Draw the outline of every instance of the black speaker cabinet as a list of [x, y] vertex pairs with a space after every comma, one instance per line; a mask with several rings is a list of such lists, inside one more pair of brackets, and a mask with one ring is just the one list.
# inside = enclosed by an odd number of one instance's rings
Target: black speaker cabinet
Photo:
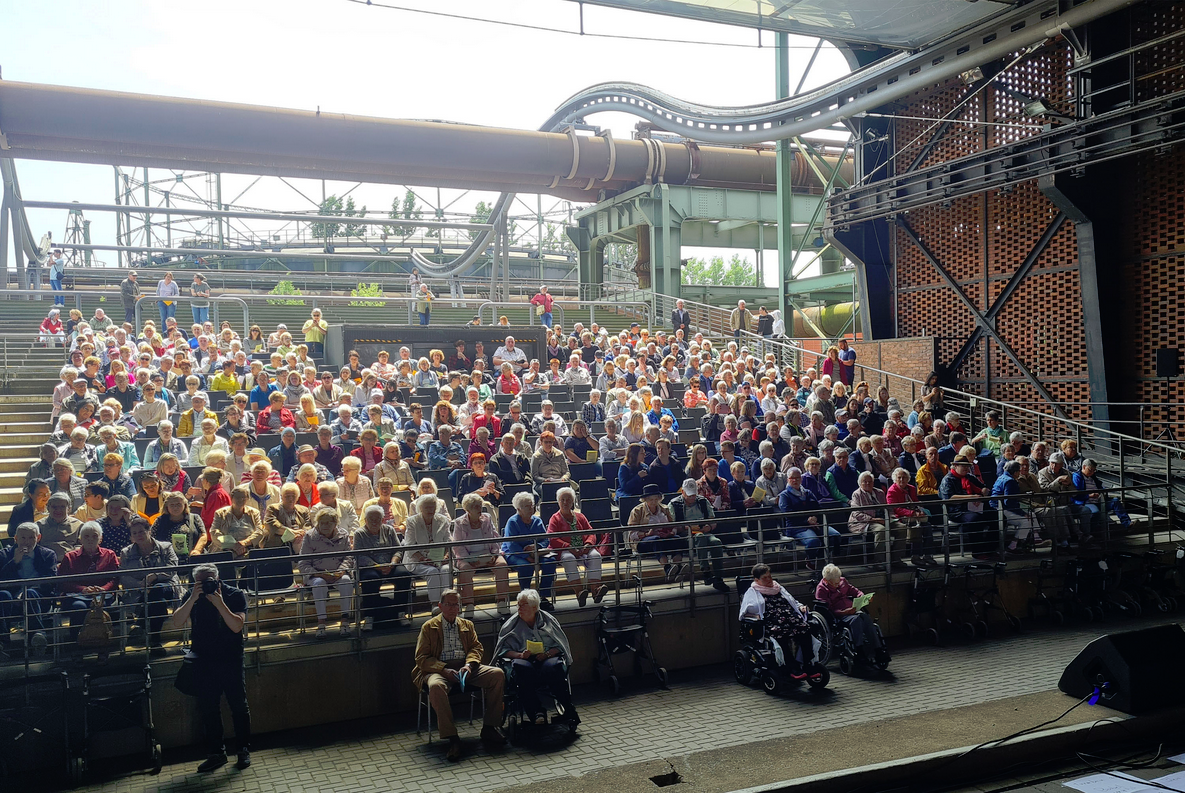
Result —
[[1103, 694], [1099, 701], [1111, 708], [1131, 714], [1146, 713], [1160, 708], [1185, 705], [1185, 632], [1179, 624], [1173, 624], [1133, 631], [1105, 635], [1089, 643], [1065, 669], [1058, 686], [1061, 691], [1075, 698], [1082, 698], [1092, 693], [1096, 686], [1103, 686]]
[[1179, 354], [1179, 350], [1175, 348], [1161, 348], [1156, 351], [1156, 372], [1158, 378], [1172, 378], [1180, 375]]

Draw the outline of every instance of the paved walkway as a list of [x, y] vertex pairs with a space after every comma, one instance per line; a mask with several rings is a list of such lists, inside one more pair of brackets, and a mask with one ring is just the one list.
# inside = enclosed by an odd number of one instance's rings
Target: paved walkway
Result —
[[[1171, 621], [1163, 618], [1135, 623], [1112, 624], [1012, 635], [946, 648], [910, 647], [895, 654], [889, 679], [846, 678], [834, 671], [830, 694], [818, 698], [799, 691], [777, 698], [736, 685], [728, 669], [717, 667], [673, 674], [669, 691], [637, 687], [616, 699], [604, 699], [604, 688], [589, 688], [576, 692], [583, 722], [580, 739], [570, 746], [538, 751], [510, 747], [502, 754], [490, 755], [475, 741], [477, 728], [461, 727], [470, 754], [458, 765], [445, 762], [443, 741], [428, 745], [411, 730], [352, 725], [328, 725], [313, 731], [260, 737], [251, 770], [240, 772], [228, 767], [205, 777], [193, 772], [198, 758], [169, 757], [160, 776], [133, 773], [79, 789], [116, 792], [212, 790], [227, 791], [425, 791], [476, 793], [584, 774], [599, 769], [741, 745], [773, 737], [810, 733], [820, 728], [858, 725], [895, 717], [959, 707], [1054, 689], [1062, 670], [1088, 640], [1102, 633]], [[769, 724], [768, 732], [755, 734], [726, 727], [742, 724]], [[820, 721], [819, 703], [827, 703], [825, 723]]]

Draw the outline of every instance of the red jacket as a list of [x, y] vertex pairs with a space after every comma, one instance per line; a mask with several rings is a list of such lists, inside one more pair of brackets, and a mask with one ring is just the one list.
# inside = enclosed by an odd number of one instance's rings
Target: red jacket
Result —
[[[272, 431], [270, 424], [272, 410], [270, 406], [264, 409], [259, 412], [256, 423], [256, 431], [258, 435]], [[295, 428], [295, 421], [293, 413], [287, 407], [282, 407], [280, 413], [281, 429], [285, 427]]]
[[[583, 544], [596, 547], [598, 541], [598, 537], [585, 516], [581, 513], [574, 512], [578, 531], [585, 532], [583, 539]], [[550, 518], [547, 528], [548, 533], [559, 533], [572, 531], [570, 524], [563, 517], [558, 511]], [[554, 536], [549, 539], [549, 548], [558, 550], [570, 548], [572, 536]]]
[[[119, 557], [112, 549], [99, 547], [95, 556], [85, 556], [82, 547], [70, 550], [66, 553], [58, 567], [58, 576], [77, 575], [115, 571], [119, 569]], [[105, 580], [94, 580], [82, 582], [65, 582], [60, 587], [60, 593], [65, 594], [81, 592], [83, 586], [98, 586], [107, 591], [113, 591], [117, 582], [115, 576]]]
[[215, 514], [217, 510], [231, 505], [231, 498], [219, 482], [205, 493], [203, 499], [203, 505], [200, 515], [206, 528], [206, 540], [208, 545], [212, 540], [211, 531]]
[[[376, 465], [382, 461], [383, 451], [378, 445], [371, 448], [372, 454], [373, 465]], [[349, 456], [355, 457], [364, 461], [363, 446], [358, 446], [349, 452]]]

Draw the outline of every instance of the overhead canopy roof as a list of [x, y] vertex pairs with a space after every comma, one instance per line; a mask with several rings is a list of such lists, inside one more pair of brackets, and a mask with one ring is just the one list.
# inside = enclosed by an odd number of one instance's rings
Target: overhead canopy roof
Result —
[[921, 47], [1006, 9], [1010, 4], [1001, 0], [973, 2], [966, 0], [582, 0], [590, 4], [824, 38], [831, 40], [907, 49]]

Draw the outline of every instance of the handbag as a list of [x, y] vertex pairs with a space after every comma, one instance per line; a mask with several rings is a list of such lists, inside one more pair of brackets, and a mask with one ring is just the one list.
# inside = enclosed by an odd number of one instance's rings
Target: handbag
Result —
[[97, 649], [105, 647], [111, 643], [113, 638], [111, 617], [104, 610], [104, 600], [102, 596], [93, 597], [92, 605], [85, 618], [84, 624], [77, 637], [77, 643], [80, 648]]
[[174, 681], [174, 687], [181, 693], [187, 696], [198, 696], [201, 691], [200, 673], [197, 667], [197, 655], [191, 651], [186, 651]]

